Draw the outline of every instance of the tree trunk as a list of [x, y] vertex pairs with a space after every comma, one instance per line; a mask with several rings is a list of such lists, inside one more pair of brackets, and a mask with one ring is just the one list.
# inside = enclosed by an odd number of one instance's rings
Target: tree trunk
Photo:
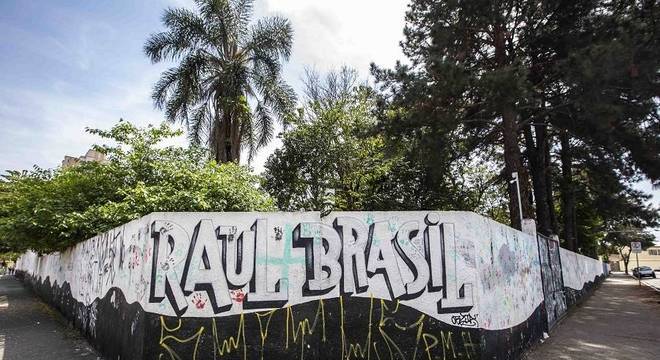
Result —
[[[522, 220], [519, 214], [519, 200], [522, 207], [523, 218], [533, 218], [533, 208], [530, 201], [529, 180], [529, 176], [527, 171], [523, 166], [519, 144], [517, 114], [513, 103], [505, 100], [502, 100], [501, 114], [502, 118], [504, 150], [505, 174], [508, 184], [510, 218], [512, 227], [521, 229]], [[498, 67], [506, 67], [510, 62], [510, 57], [507, 53], [506, 35], [505, 34], [506, 28], [503, 24], [493, 24], [494, 30], [494, 34], [495, 60]], [[520, 190], [520, 199], [518, 199], [518, 195], [515, 183], [510, 183], [513, 171], [518, 173], [518, 182]], [[506, 99], [507, 94], [501, 94], [500, 99]]]
[[223, 149], [224, 149], [226, 162], [230, 162], [234, 160], [232, 150], [232, 140], [233, 118], [232, 114], [230, 110], [226, 110], [225, 113], [224, 125], [225, 135]]
[[226, 134], [225, 127], [225, 122], [221, 119], [218, 118], [214, 127], [214, 137], [213, 148], [215, 159], [217, 163], [223, 163], [227, 161], [226, 154], [224, 150], [224, 146], [226, 138], [225, 135]]
[[574, 189], [572, 170], [572, 155], [570, 145], [570, 137], [567, 131], [563, 130], [560, 134], [561, 152], [560, 156], [561, 160], [562, 176], [562, 190], [561, 194], [562, 202], [562, 211], [564, 226], [564, 238], [566, 241], [566, 245], [569, 250], [576, 251], [578, 247], [576, 233], [577, 235], [576, 216], [576, 203]]
[[628, 252], [627, 256], [623, 254], [622, 250], [620, 248], [619, 253], [621, 256], [624, 263], [624, 268], [626, 276], [629, 272], [628, 273], [628, 268], [630, 257], [630, 255], [631, 251]]
[[241, 130], [240, 132], [241, 124], [241, 120], [240, 122], [241, 117], [236, 114], [233, 117], [233, 122], [231, 126], [230, 149], [231, 161], [238, 163], [240, 162], [241, 148], [240, 150], [241, 144]]
[[536, 208], [537, 228], [538, 232], [547, 236], [551, 235], [550, 211], [548, 204], [548, 188], [545, 166], [545, 150], [544, 148], [546, 143], [545, 136], [546, 131], [545, 126], [536, 126], [535, 130], [536, 134], [536, 139], [534, 139], [531, 128], [531, 125], [525, 127], [524, 134], [532, 178], [533, 188]]
[[[529, 178], [527, 171], [523, 166], [521, 154], [518, 139], [518, 125], [516, 119], [517, 115], [512, 106], [504, 106], [502, 112], [504, 151], [505, 169], [507, 181], [511, 179], [513, 172], [517, 172], [519, 181], [520, 193], [520, 201], [522, 208], [523, 218], [533, 218], [533, 210], [530, 203]], [[511, 224], [514, 228], [521, 229], [522, 220], [519, 215], [518, 198], [516, 184], [509, 182], [509, 205]]]
[[553, 175], [551, 158], [550, 151], [551, 135], [545, 137], [544, 151], [545, 155], [545, 174], [546, 178], [547, 190], [547, 199], [550, 218], [550, 223], [553, 234], [559, 235], [559, 225], [556, 212], [554, 199], [553, 188]]
[[216, 162], [223, 163], [239, 160], [232, 149], [233, 148], [232, 143], [233, 138], [232, 130], [233, 130], [231, 113], [227, 111], [223, 111], [222, 118], [217, 119], [218, 123], [215, 127], [214, 135], [215, 141], [213, 148]]

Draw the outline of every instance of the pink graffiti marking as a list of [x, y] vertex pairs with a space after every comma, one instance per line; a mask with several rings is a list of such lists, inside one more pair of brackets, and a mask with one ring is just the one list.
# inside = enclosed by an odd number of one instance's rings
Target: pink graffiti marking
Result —
[[244, 300], [246, 295], [243, 291], [243, 290], [238, 289], [240, 290], [234, 290], [230, 291], [232, 299], [236, 302], [238, 303], [242, 303]]
[[201, 294], [195, 294], [193, 297], [192, 301], [194, 305], [195, 305], [197, 309], [204, 309], [205, 306], [207, 301], [202, 298]]

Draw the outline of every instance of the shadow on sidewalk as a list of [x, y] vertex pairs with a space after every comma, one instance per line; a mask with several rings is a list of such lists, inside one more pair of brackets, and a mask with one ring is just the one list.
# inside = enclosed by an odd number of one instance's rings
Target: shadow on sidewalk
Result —
[[527, 353], [526, 359], [632, 359], [637, 360], [660, 359], [660, 294], [645, 286], [639, 286], [637, 280], [626, 275], [612, 274], [584, 303], [572, 310], [552, 332], [548, 340]]
[[12, 276], [5, 275], [0, 277], [0, 360], [66, 359], [102, 359], [79, 333], [74, 329], [66, 325], [66, 321], [59, 314], [42, 302], [32, 293], [23, 287], [22, 283]]

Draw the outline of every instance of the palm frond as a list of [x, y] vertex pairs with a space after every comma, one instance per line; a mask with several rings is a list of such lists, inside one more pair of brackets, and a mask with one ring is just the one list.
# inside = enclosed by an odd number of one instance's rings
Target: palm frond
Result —
[[261, 19], [253, 25], [249, 42], [244, 46], [253, 52], [261, 52], [275, 56], [281, 56], [284, 60], [288, 60], [291, 53], [293, 38], [293, 30], [289, 21], [283, 17], [276, 16], [262, 19]]
[[231, 0], [231, 7], [234, 13], [236, 31], [238, 35], [241, 39], [247, 36], [248, 32], [249, 34], [248, 27], [250, 22], [253, 14], [253, 4], [254, 0]]
[[273, 121], [271, 113], [267, 107], [263, 103], [259, 102], [255, 108], [254, 112], [253, 121], [254, 124], [253, 127], [255, 130], [257, 143], [255, 148], [260, 149], [267, 145], [274, 137], [274, 132]]
[[257, 150], [257, 140], [252, 117], [246, 117], [241, 124], [241, 150], [246, 150], [248, 153], [248, 162], [251, 162], [256, 154]]
[[253, 78], [254, 86], [262, 96], [263, 103], [267, 106], [277, 115], [281, 122], [295, 108], [296, 98], [295, 91], [279, 77], [274, 78], [257, 74], [253, 74]]
[[280, 76], [281, 72], [281, 66], [280, 62], [277, 57], [267, 53], [263, 52], [255, 52], [251, 58], [250, 61], [252, 64], [254, 72], [258, 74], [258, 76], [266, 78], [263, 81], [275, 81]]
[[188, 138], [191, 143], [196, 146], [208, 145], [209, 136], [212, 126], [212, 114], [208, 105], [204, 103], [199, 105], [193, 111], [192, 115], [187, 124], [188, 134]]
[[206, 62], [205, 57], [197, 54], [191, 54], [183, 59], [179, 66], [175, 68], [168, 69], [156, 84], [152, 93], [152, 97], [156, 106], [160, 109], [165, 109], [166, 117], [169, 121], [175, 121], [180, 120], [185, 122], [188, 115], [188, 108], [202, 101], [202, 90], [200, 84], [200, 73], [202, 72]]
[[201, 17], [205, 19], [210, 36], [212, 39], [212, 45], [218, 50], [218, 54], [228, 54], [231, 49], [229, 49], [231, 43], [235, 41], [236, 28], [237, 24], [229, 0], [196, 0]]
[[154, 64], [165, 59], [173, 60], [181, 57], [197, 49], [202, 44], [208, 41], [208, 34], [206, 30], [204, 19], [200, 17], [192, 11], [185, 9], [174, 9], [170, 8], [165, 10], [162, 20], [168, 31], [157, 33], [150, 36], [144, 47], [144, 52]]

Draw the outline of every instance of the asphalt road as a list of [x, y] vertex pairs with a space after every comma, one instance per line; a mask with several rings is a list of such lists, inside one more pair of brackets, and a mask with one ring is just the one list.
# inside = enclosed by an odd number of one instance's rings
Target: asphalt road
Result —
[[102, 359], [76, 330], [68, 326], [63, 318], [23, 287], [21, 283], [12, 276], [0, 276], [0, 360], [35, 360], [50, 359], [57, 360]]
[[640, 360], [660, 359], [660, 293], [646, 286], [639, 286], [637, 280], [624, 274], [613, 274], [583, 303], [570, 311], [562, 321], [552, 331], [548, 339], [528, 353], [527, 359], [534, 360], [538, 359], [597, 360], [603, 359]]

